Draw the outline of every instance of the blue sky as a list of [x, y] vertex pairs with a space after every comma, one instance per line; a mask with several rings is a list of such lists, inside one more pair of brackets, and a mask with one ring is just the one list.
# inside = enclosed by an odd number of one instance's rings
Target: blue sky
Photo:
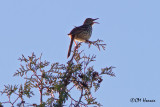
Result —
[[[20, 63], [17, 59], [23, 54], [28, 57], [33, 52], [38, 56], [43, 52], [43, 59], [53, 62], [67, 63], [67, 53], [70, 40], [67, 35], [73, 27], [81, 25], [85, 19], [89, 17], [94, 18], [101, 18], [97, 21], [101, 24], [95, 24], [93, 27], [93, 32], [90, 40], [102, 39], [107, 44], [106, 51], [98, 51], [97, 48], [93, 47], [89, 50], [87, 45], [83, 43], [83, 48], [88, 55], [93, 53], [97, 55], [97, 62], [95, 62], [95, 68], [97, 71], [106, 66], [115, 66], [114, 71], [117, 77], [104, 76], [101, 88], [94, 94], [98, 101], [106, 107], [145, 107], [158, 107], [160, 104], [160, 99], [159, 95], [160, 89], [159, 83], [160, 79], [159, 77], [160, 73], [160, 41], [160, 16], [159, 12], [160, 8], [160, 0], [94, 0], [26, 0], [4, 0], [0, 2], [0, 73], [1, 71], [0, 79], [0, 90], [2, 90], [4, 84], [16, 84], [21, 83], [21, 79], [12, 77], [13, 73], [18, 69]], [[142, 102], [136, 103], [131, 103], [130, 98], [146, 98], [150, 100], [157, 100], [153, 103], [146, 103]], [[1, 95], [0, 101], [7, 98]], [[31, 101], [38, 101], [36, 97]]]

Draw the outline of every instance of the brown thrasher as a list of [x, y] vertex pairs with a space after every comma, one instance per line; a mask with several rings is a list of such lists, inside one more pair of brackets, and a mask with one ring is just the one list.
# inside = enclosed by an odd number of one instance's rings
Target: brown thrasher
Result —
[[98, 19], [100, 18], [93, 19], [91, 18], [87, 18], [84, 22], [83, 25], [82, 25], [78, 27], [76, 27], [68, 34], [71, 39], [68, 51], [67, 59], [70, 55], [70, 54], [73, 42], [74, 41], [76, 45], [75, 39], [76, 40], [80, 42], [85, 42], [90, 39], [92, 32], [92, 25], [95, 23], [99, 23], [97, 22], [93, 22]]

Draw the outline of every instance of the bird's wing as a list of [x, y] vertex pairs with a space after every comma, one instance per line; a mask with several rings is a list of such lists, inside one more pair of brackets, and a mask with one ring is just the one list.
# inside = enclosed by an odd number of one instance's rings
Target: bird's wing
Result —
[[81, 32], [86, 30], [88, 28], [86, 26], [82, 25], [83, 26], [76, 27], [67, 35], [74, 35], [82, 33]]

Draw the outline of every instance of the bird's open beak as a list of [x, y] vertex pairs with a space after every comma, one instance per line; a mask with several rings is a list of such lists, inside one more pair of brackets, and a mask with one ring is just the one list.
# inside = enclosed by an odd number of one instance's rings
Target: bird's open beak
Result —
[[96, 20], [100, 18], [95, 18], [97, 19], [93, 19], [93, 22], [93, 23], [100, 24], [98, 22], [94, 22]]

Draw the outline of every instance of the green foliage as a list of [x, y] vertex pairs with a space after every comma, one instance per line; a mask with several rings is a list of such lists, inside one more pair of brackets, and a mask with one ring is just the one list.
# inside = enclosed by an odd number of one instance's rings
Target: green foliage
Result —
[[[14, 74], [14, 76], [18, 76], [22, 77], [25, 81], [24, 84], [18, 85], [4, 85], [4, 90], [0, 92], [5, 95], [8, 96], [8, 101], [2, 103], [1, 105], [6, 103], [10, 103], [13, 107], [18, 100], [19, 99], [21, 99], [21, 102], [16, 105], [18, 106], [28, 106], [30, 105], [40, 107], [50, 106], [51, 107], [60, 107], [65, 106], [66, 101], [71, 101], [70, 106], [74, 106], [75, 107], [92, 105], [101, 106], [92, 95], [92, 90], [93, 88], [96, 92], [100, 87], [103, 80], [101, 75], [106, 75], [115, 76], [115, 75], [112, 71], [113, 67], [106, 67], [101, 69], [101, 73], [100, 71], [95, 71], [93, 64], [91, 67], [92, 62], [96, 61], [96, 55], [90, 55], [88, 56], [84, 55], [82, 56], [83, 51], [79, 52], [79, 48], [82, 44], [80, 42], [75, 48], [73, 52], [73, 54], [71, 58], [67, 63], [68, 64], [61, 64], [57, 62], [51, 64], [47, 61], [41, 61], [42, 53], [38, 59], [34, 53], [30, 56], [29, 55], [27, 59], [23, 54], [22, 57], [18, 59], [23, 63], [18, 70]], [[34, 88], [39, 90], [40, 98], [40, 104], [34, 104], [36, 103], [30, 104], [26, 103], [24, 96], [30, 98], [34, 95], [33, 90]], [[93, 42], [89, 41], [87, 42], [89, 47], [92, 45], [96, 46], [99, 50], [102, 49], [100, 48], [105, 49], [105, 44], [101, 44], [102, 40], [93, 41]], [[72, 96], [71, 90], [73, 90], [73, 88], [79, 89], [77, 90], [81, 94], [78, 99], [74, 99]], [[17, 96], [17, 97], [12, 103], [11, 101], [11, 95]], [[44, 96], [46, 96], [49, 98], [45, 101], [42, 101]], [[45, 70], [48, 69], [49, 67], [49, 70]], [[81, 99], [83, 98], [84, 100]]]

